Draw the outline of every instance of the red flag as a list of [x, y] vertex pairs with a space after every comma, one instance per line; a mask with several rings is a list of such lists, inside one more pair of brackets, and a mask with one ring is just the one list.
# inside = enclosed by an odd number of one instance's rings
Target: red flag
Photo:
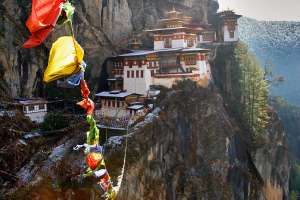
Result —
[[84, 99], [85, 97], [85, 99], [88, 98], [88, 97], [90, 93], [90, 91], [87, 84], [85, 80], [81, 80], [80, 82], [81, 92], [82, 95]]
[[32, 0], [32, 8], [31, 15], [28, 19], [26, 23], [27, 28], [28, 28], [32, 35], [29, 38], [23, 45], [24, 48], [30, 48], [35, 47], [39, 45], [46, 39], [49, 34], [54, 28], [58, 19], [62, 9], [62, 5], [65, 0]]
[[88, 166], [90, 169], [94, 170], [98, 167], [101, 162], [102, 162], [103, 158], [102, 154], [98, 153], [89, 153], [86, 157], [86, 162]]
[[95, 106], [93, 101], [90, 99], [85, 99], [81, 101], [76, 104], [82, 107], [82, 108], [86, 110], [87, 114], [88, 115], [92, 115], [94, 111]]

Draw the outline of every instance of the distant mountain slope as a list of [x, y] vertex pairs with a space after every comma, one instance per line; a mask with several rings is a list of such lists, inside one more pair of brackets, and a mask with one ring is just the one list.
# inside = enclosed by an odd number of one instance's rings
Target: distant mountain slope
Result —
[[243, 17], [239, 21], [239, 31], [241, 40], [245, 42], [259, 59], [264, 66], [266, 62], [271, 61], [273, 65], [273, 70], [274, 74], [284, 76], [285, 80], [284, 83], [276, 87], [272, 87], [272, 95], [281, 96], [288, 100], [289, 102], [300, 106], [300, 22], [273, 22], [259, 21]]

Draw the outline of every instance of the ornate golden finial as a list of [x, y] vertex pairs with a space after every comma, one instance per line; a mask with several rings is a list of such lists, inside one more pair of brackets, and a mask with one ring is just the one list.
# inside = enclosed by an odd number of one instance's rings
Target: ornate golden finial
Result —
[[131, 40], [131, 44], [130, 42], [129, 47], [136, 50], [141, 48], [142, 44], [140, 40], [141, 39], [139, 39], [137, 34], [133, 34], [133, 36]]

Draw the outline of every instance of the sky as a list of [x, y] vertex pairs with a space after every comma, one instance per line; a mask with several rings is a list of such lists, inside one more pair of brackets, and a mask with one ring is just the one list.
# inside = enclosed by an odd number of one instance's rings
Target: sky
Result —
[[287, 21], [300, 21], [300, 0], [218, 0], [220, 6], [220, 10], [228, 9], [232, 9], [239, 14], [256, 19], [260, 20], [264, 20]]

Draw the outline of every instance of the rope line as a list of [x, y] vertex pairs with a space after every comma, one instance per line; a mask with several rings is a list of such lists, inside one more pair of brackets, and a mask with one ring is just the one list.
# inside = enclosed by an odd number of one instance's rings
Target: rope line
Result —
[[[127, 157], [128, 141], [128, 137], [130, 122], [131, 119], [129, 119], [129, 121], [127, 125], [125, 139], [125, 146], [123, 162], [121, 173], [122, 174], [118, 176], [117, 181], [117, 186], [113, 187], [112, 185], [113, 191], [115, 193], [115, 197], [113, 197], [114, 200], [117, 196], [120, 190], [120, 188], [122, 184], [124, 176], [126, 164]], [[76, 57], [75, 55], [77, 67], [78, 65], [78, 59], [77, 55], [76, 42], [74, 33], [73, 26], [71, 19], [69, 19], [68, 22], [68, 26], [69, 26], [72, 37], [73, 43], [75, 49]], [[106, 143], [108, 140], [108, 128], [106, 128]], [[121, 109], [118, 109], [115, 115], [115, 119], [117, 117]], [[104, 169], [107, 171], [106, 165], [104, 165]], [[112, 199], [107, 197], [106, 197], [106, 199]], [[105, 119], [104, 117], [103, 122]]]

